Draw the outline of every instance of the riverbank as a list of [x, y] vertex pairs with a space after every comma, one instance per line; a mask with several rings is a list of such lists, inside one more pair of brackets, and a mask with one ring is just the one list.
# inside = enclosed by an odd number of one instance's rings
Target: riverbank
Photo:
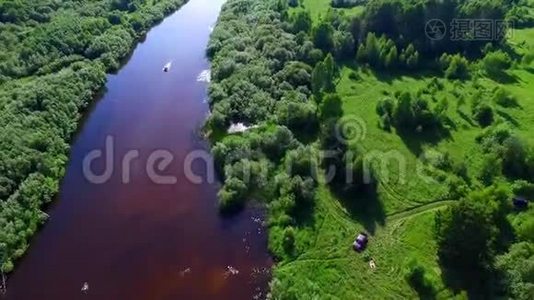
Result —
[[[2, 31], [11, 36], [0, 51], [5, 58], [0, 66], [0, 81], [2, 89], [0, 93], [0, 126], [1, 130], [0, 163], [2, 188], [0, 192], [0, 265], [4, 273], [13, 271], [15, 261], [24, 255], [31, 239], [49, 216], [40, 210], [51, 202], [58, 193], [60, 181], [64, 175], [70, 148], [82, 114], [86, 113], [86, 108], [106, 83], [106, 73], [120, 67], [121, 60], [127, 57], [149, 28], [187, 2], [183, 0], [166, 0], [132, 7], [108, 7], [105, 1], [64, 2], [47, 10], [35, 3], [11, 12], [11, 18], [1, 25]], [[28, 19], [27, 11], [48, 12], [34, 15]]]

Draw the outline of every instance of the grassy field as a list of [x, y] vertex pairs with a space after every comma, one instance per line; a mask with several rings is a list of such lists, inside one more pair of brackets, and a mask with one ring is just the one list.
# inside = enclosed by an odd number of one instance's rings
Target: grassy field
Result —
[[330, 8], [339, 12], [342, 12], [347, 15], [357, 15], [362, 13], [364, 8], [363, 6], [357, 6], [352, 8], [344, 9], [332, 8], [330, 4], [332, 1], [318, 0], [300, 0], [300, 7], [292, 9], [294, 10], [301, 9], [305, 9], [309, 11], [314, 23], [318, 21], [321, 17], [325, 15]]
[[[476, 83], [472, 80], [461, 82], [442, 79], [440, 74], [383, 74], [374, 72], [366, 68], [354, 68], [342, 66], [336, 92], [342, 97], [344, 114], [348, 120], [358, 120], [361, 138], [351, 144], [362, 148], [368, 153], [373, 151], [381, 155], [397, 155], [407, 164], [405, 169], [391, 165], [386, 170], [393, 180], [387, 181], [382, 178], [377, 187], [376, 200], [372, 206], [356, 207], [347, 204], [347, 199], [336, 198], [326, 187], [320, 187], [317, 205], [311, 226], [298, 230], [298, 241], [306, 241], [296, 246], [305, 251], [293, 260], [280, 263], [274, 271], [275, 285], [278, 281], [294, 287], [294, 297], [300, 299], [337, 299], [392, 299], [424, 297], [423, 291], [413, 290], [404, 278], [408, 266], [415, 261], [424, 268], [426, 278], [432, 282], [438, 299], [450, 299], [454, 295], [443, 285], [433, 234], [435, 212], [454, 202], [450, 196], [454, 184], [443, 180], [439, 172], [423, 173], [430, 176], [422, 176], [420, 170], [429, 168], [420, 161], [422, 154], [435, 153], [448, 154], [453, 162], [463, 163], [467, 166], [469, 180], [475, 181], [481, 165], [483, 153], [475, 139], [483, 130], [472, 118], [471, 97], [481, 97], [486, 101], [491, 101], [492, 90], [499, 85], [518, 99], [518, 106], [507, 108], [492, 104], [496, 111], [496, 122], [508, 122], [524, 139], [534, 142], [534, 135], [530, 132], [534, 125], [534, 66], [514, 65], [508, 73], [506, 82], [499, 82], [480, 76]], [[376, 112], [376, 105], [379, 100], [398, 91], [415, 92], [428, 86], [435, 76], [442, 87], [432, 95], [438, 99], [446, 98], [448, 103], [446, 133], [441, 136], [419, 136], [415, 133], [409, 136], [404, 136], [378, 128], [379, 118]], [[511, 43], [519, 54], [534, 50], [534, 29], [515, 30]], [[356, 253], [350, 248], [356, 234], [364, 230], [371, 234], [369, 248], [362, 254]], [[329, 8], [329, 0], [304, 0], [304, 7], [310, 11], [315, 20]], [[354, 195], [348, 202], [358, 204], [358, 198], [370, 196]], [[372, 258], [376, 263], [376, 269], [371, 269], [368, 262]], [[360, 13], [362, 9], [358, 7], [349, 13]], [[466, 101], [460, 101], [459, 95], [463, 95]], [[303, 291], [296, 287], [307, 287]]]

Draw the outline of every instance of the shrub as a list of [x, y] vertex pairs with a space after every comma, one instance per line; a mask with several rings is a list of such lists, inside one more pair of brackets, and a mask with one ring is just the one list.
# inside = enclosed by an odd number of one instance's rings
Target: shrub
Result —
[[498, 87], [493, 90], [493, 101], [497, 104], [504, 107], [514, 107], [518, 106], [518, 103], [516, 98], [503, 88], [502, 87]]
[[430, 277], [426, 274], [426, 270], [420, 265], [416, 261], [412, 261], [409, 265], [407, 270], [405, 274], [405, 279], [414, 290], [418, 293], [419, 297], [425, 299], [429, 299], [433, 298], [436, 292], [433, 283], [429, 278]]
[[288, 5], [291, 7], [298, 7], [299, 5], [299, 0], [288, 0]]
[[352, 71], [351, 73], [350, 71], [349, 78], [350, 79], [354, 81], [359, 80], [360, 78], [360, 77], [357, 72]]
[[485, 57], [482, 62], [483, 67], [486, 74], [493, 78], [497, 78], [501, 76], [503, 72], [511, 67], [511, 59], [509, 55], [499, 50], [494, 52], [487, 53]]
[[493, 123], [494, 119], [494, 114], [493, 109], [490, 105], [483, 103], [477, 106], [473, 112], [473, 116], [482, 127], [487, 127]]
[[444, 71], [445, 77], [449, 79], [467, 79], [469, 76], [469, 63], [466, 58], [458, 54], [453, 55], [443, 54], [439, 61]]
[[290, 227], [285, 228], [283, 234], [283, 247], [286, 253], [287, 254], [292, 255], [295, 250], [295, 241], [296, 239], [295, 234], [295, 230], [293, 227], [289, 226]]
[[227, 178], [223, 187], [218, 194], [219, 202], [219, 206], [220, 210], [224, 213], [230, 213], [241, 209], [244, 205], [246, 201], [247, 186], [244, 182], [237, 178], [233, 177], [231, 178]]

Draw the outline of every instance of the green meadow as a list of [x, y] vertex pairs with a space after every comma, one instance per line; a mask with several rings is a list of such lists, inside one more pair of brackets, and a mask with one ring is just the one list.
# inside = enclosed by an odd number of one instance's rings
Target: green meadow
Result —
[[[495, 123], [507, 123], [519, 136], [534, 143], [534, 64], [514, 64], [503, 81], [490, 79], [477, 69], [473, 62], [473, 78], [461, 81], [445, 79], [442, 75], [425, 72], [381, 72], [362, 66], [339, 65], [339, 77], [336, 83], [336, 92], [343, 100], [343, 115], [347, 122], [355, 122], [356, 140], [351, 142], [351, 147], [361, 149], [366, 153], [376, 153], [379, 157], [391, 160], [378, 181], [375, 195], [353, 195], [353, 197], [377, 197], [374, 205], [362, 206], [347, 205], [345, 200], [335, 196], [326, 186], [321, 186], [317, 195], [318, 204], [313, 217], [313, 227], [300, 230], [303, 253], [293, 260], [283, 262], [276, 267], [274, 285], [284, 286], [296, 299], [314, 299], [313, 295], [321, 295], [320, 299], [372, 299], [431, 298], [445, 299], [468, 297], [462, 293], [456, 293], [445, 286], [437, 255], [437, 247], [433, 232], [435, 214], [455, 202], [456, 181], [450, 181], [442, 171], [430, 168], [425, 160], [431, 160], [432, 155], [441, 157], [445, 155], [452, 161], [462, 165], [467, 169], [466, 179], [477, 187], [477, 176], [481, 171], [484, 154], [476, 138], [483, 130], [472, 117], [471, 107], [473, 99], [480, 98], [490, 103], [496, 87], [500, 87], [513, 95], [518, 104], [511, 107], [503, 107], [491, 102], [495, 110]], [[376, 111], [378, 101], [397, 92], [428, 92], [428, 87], [437, 81], [440, 87], [431, 96], [448, 102], [446, 132], [443, 136], [427, 135], [423, 133], [399, 134], [393, 130], [389, 132], [379, 127], [380, 118]], [[515, 29], [509, 42], [518, 54], [534, 50], [534, 29]], [[421, 266], [423, 276], [432, 286], [433, 291], [415, 290], [405, 278], [408, 271], [415, 264]], [[330, 1], [304, 0], [302, 9], [307, 9], [315, 22], [330, 10]], [[357, 253], [350, 248], [356, 235], [361, 231], [370, 233], [369, 248], [363, 253]], [[345, 14], [361, 14], [363, 6], [346, 10]], [[373, 260], [377, 267], [373, 270], [368, 263]], [[503, 177], [497, 181], [507, 182]]]

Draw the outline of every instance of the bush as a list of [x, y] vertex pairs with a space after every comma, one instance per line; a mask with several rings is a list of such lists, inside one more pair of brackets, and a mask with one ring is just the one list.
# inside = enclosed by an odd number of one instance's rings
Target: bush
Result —
[[277, 114], [280, 124], [286, 126], [292, 130], [298, 132], [313, 132], [317, 125], [317, 119], [316, 106], [312, 103], [280, 101], [277, 105]]
[[504, 71], [510, 68], [512, 63], [511, 59], [509, 55], [499, 50], [494, 52], [487, 53], [485, 57], [482, 62], [483, 67], [486, 74], [493, 78], [498, 78], [502, 75]]
[[340, 97], [336, 94], [329, 94], [324, 97], [322, 102], [320, 105], [320, 112], [322, 120], [332, 119], [336, 119], [340, 118], [343, 114], [342, 101]]
[[350, 71], [349, 78], [350, 79], [354, 81], [356, 81], [360, 79], [360, 77], [357, 72], [352, 71], [351, 73]]
[[487, 127], [493, 123], [494, 119], [494, 115], [493, 108], [489, 105], [484, 103], [478, 105], [473, 112], [473, 115], [475, 119], [479, 124], [479, 125], [483, 127]]
[[324, 22], [320, 22], [317, 26], [313, 28], [312, 34], [314, 43], [317, 48], [325, 52], [332, 52], [335, 46], [333, 38], [334, 32], [334, 28], [328, 23]]
[[246, 197], [248, 188], [246, 184], [238, 178], [233, 177], [231, 178], [227, 178], [223, 187], [218, 193], [219, 203], [219, 207], [222, 213], [229, 213], [240, 210], [244, 205], [246, 201]]
[[388, 130], [390, 125], [394, 125], [399, 130], [409, 132], [413, 130], [418, 130], [422, 131], [429, 130], [437, 130], [442, 128], [444, 116], [448, 106], [447, 102], [441, 102], [435, 105], [431, 105], [422, 95], [415, 96], [407, 92], [397, 93], [395, 100], [388, 98], [382, 100], [377, 103], [376, 111], [381, 119], [381, 128]]
[[296, 239], [295, 234], [295, 230], [292, 226], [285, 228], [283, 234], [283, 247], [286, 253], [290, 255], [294, 254], [295, 248], [295, 241]]
[[504, 107], [508, 108], [510, 107], [514, 107], [518, 106], [518, 104], [517, 99], [503, 88], [502, 87], [498, 87], [493, 90], [493, 101], [497, 104]]
[[299, 5], [299, 0], [288, 0], [288, 5], [291, 7], [298, 7]]
[[435, 297], [436, 291], [434, 287], [433, 283], [427, 274], [425, 269], [415, 261], [411, 261], [409, 265], [407, 270], [405, 274], [405, 278], [408, 283], [418, 294], [421, 299], [431, 299]]
[[502, 160], [497, 157], [497, 155], [491, 153], [486, 155], [485, 154], [478, 178], [483, 183], [487, 186], [489, 186], [494, 183], [495, 178], [496, 178], [502, 174]]
[[466, 58], [458, 54], [454, 55], [443, 54], [439, 61], [444, 71], [445, 77], [449, 79], [469, 79], [469, 63]]
[[513, 299], [524, 300], [531, 299], [534, 292], [534, 279], [532, 275], [534, 272], [534, 264], [532, 263], [534, 260], [534, 244], [526, 242], [521, 242], [512, 245], [506, 254], [504, 254], [497, 257], [495, 265], [497, 270], [503, 274], [503, 283], [508, 298]]

